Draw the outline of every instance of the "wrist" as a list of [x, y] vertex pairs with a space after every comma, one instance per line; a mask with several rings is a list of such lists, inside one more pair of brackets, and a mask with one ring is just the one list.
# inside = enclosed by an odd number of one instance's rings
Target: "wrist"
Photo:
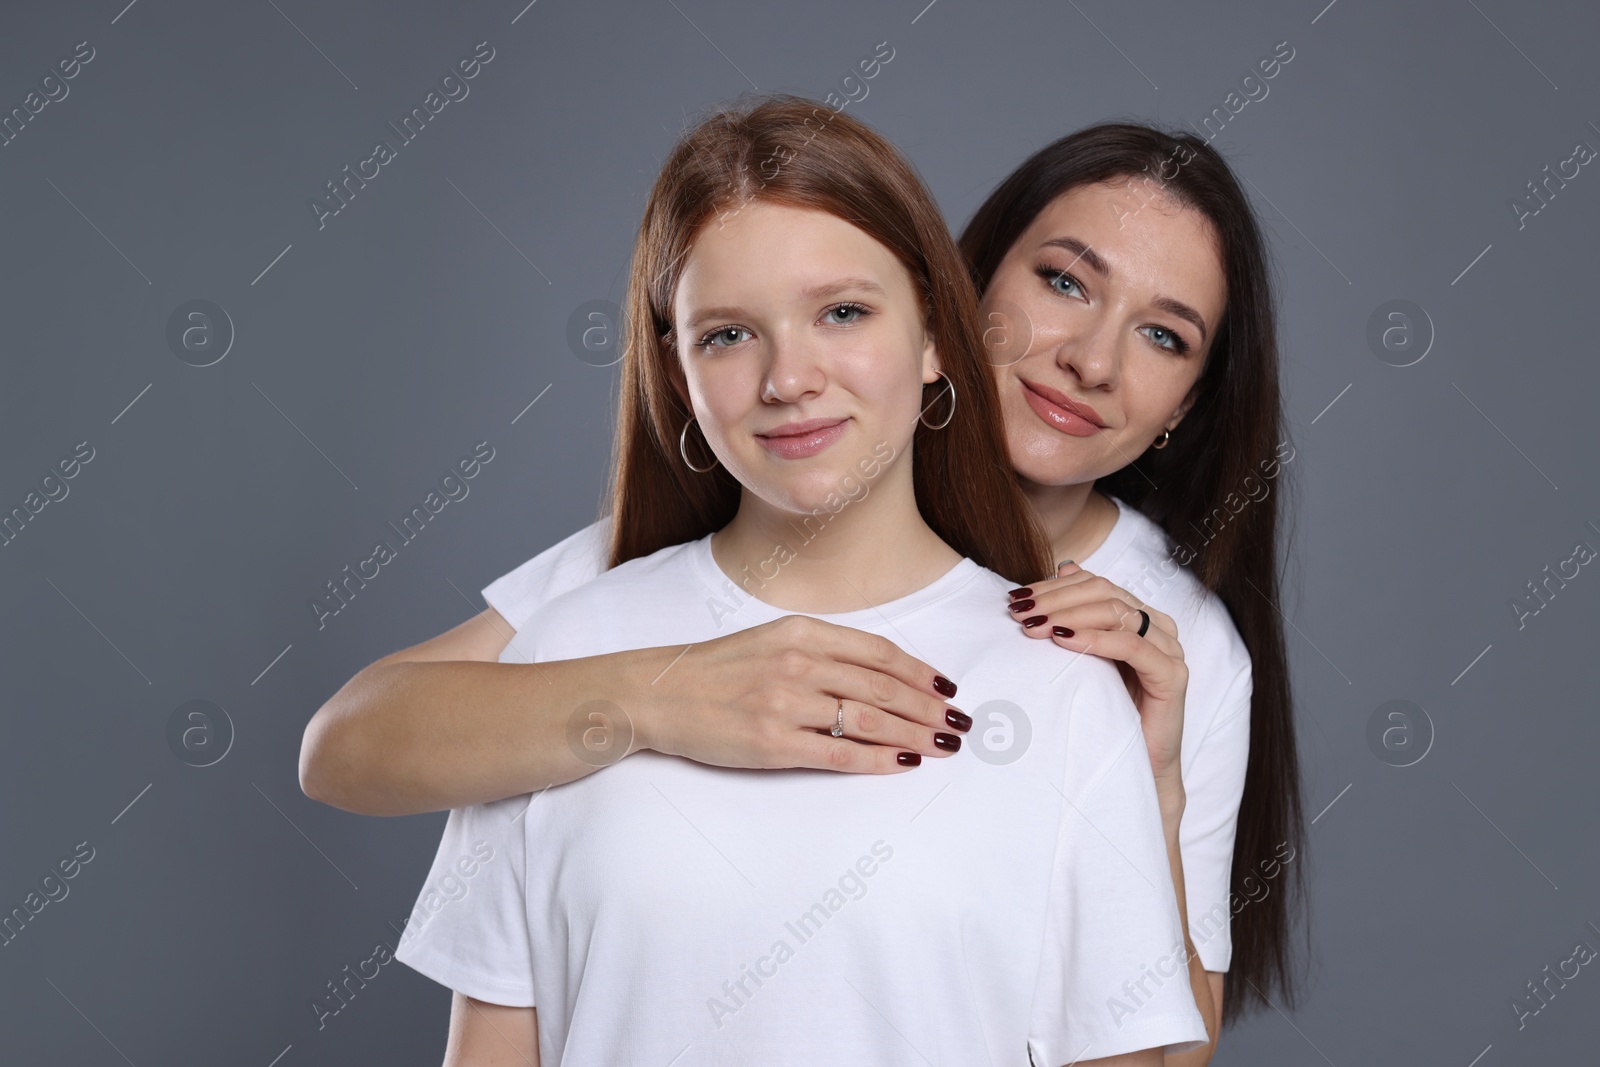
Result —
[[616, 677], [617, 690], [613, 698], [623, 710], [632, 731], [632, 738], [629, 753], [647, 749], [662, 751], [658, 720], [655, 714], [655, 697], [659, 695], [655, 683], [670, 664], [670, 658], [660, 657], [661, 649], [641, 649], [628, 653], [624, 668]]
[[1174, 831], [1186, 807], [1186, 792], [1178, 769], [1174, 767], [1170, 772], [1156, 775], [1158, 801], [1164, 824], [1169, 822]]

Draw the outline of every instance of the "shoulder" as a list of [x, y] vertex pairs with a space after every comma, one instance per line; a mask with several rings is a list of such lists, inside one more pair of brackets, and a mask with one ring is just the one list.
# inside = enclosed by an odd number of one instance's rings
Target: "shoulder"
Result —
[[1126, 543], [1101, 572], [1106, 578], [1173, 618], [1191, 675], [1191, 697], [1221, 698], [1226, 691], [1248, 681], [1250, 655], [1226, 605], [1178, 560], [1190, 554], [1152, 520], [1130, 505], [1120, 502], [1119, 527], [1126, 527]]
[[514, 629], [519, 629], [528, 616], [549, 600], [596, 577], [603, 572], [610, 533], [610, 520], [607, 516], [555, 543], [492, 582], [481, 591], [486, 602], [500, 613]]
[[1093, 735], [1103, 741], [1113, 737], [1125, 742], [1130, 732], [1138, 733], [1140, 718], [1115, 663], [1105, 657], [1065, 649], [1048, 639], [1028, 636], [1020, 631], [1016, 618], [1006, 611], [1007, 593], [1015, 584], [993, 571], [978, 568], [972, 579], [964, 583], [938, 606], [939, 614], [961, 621], [949, 642], [962, 650], [951, 659], [967, 663], [996, 691], [1020, 695], [1026, 715], [1073, 722], [1072, 729], [1081, 742]]
[[513, 643], [525, 656], [537, 648], [540, 660], [579, 654], [576, 649], [589, 648], [588, 654], [647, 645], [652, 637], [665, 644], [671, 635], [689, 630], [685, 609], [706, 595], [690, 554], [698, 541], [669, 546], [648, 555], [631, 559], [540, 601], [523, 614]]
[[551, 601], [551, 606], [610, 596], [617, 590], [624, 587], [632, 592], [646, 594], [680, 584], [695, 577], [689, 553], [699, 542], [690, 541], [664, 547], [648, 555], [637, 557], [595, 574], [587, 580], [564, 591]]

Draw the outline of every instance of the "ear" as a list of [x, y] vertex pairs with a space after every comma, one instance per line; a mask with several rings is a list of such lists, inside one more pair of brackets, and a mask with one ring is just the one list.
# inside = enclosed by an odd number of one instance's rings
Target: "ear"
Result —
[[925, 331], [925, 342], [922, 354], [922, 380], [924, 384], [930, 384], [938, 380], [942, 373], [942, 367], [933, 337], [930, 332]]
[[1198, 398], [1199, 384], [1198, 381], [1187, 393], [1173, 417], [1174, 421], [1169, 429], [1175, 429], [1192, 408]]

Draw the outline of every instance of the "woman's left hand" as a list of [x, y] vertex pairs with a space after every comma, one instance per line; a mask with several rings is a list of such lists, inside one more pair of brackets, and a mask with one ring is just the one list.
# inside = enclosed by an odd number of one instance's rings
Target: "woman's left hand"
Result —
[[[1174, 621], [1105, 578], [1091, 574], [1072, 562], [1059, 566], [1057, 576], [1011, 592], [1010, 610], [1028, 636], [1050, 639], [1063, 648], [1097, 655], [1114, 661], [1139, 712], [1156, 782], [1181, 781], [1179, 762], [1188, 671]], [[1150, 624], [1144, 636], [1137, 636], [1142, 621], [1140, 608], [1149, 614]]]

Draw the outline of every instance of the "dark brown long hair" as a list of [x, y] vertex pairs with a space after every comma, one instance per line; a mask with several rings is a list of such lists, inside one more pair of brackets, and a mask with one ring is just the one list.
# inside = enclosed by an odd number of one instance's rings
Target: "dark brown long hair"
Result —
[[[757, 201], [824, 211], [856, 226], [888, 248], [906, 268], [921, 298], [925, 324], [958, 400], [949, 424], [936, 431], [919, 422], [911, 446], [917, 504], [925, 522], [954, 550], [1020, 585], [1051, 574], [1050, 544], [1007, 459], [996, 385], [985, 361], [973, 284], [942, 216], [916, 173], [892, 145], [861, 122], [808, 99], [782, 94], [757, 97], [717, 110], [684, 134], [665, 160], [647, 202], [633, 255], [623, 328], [623, 366], [612, 471], [609, 567], [720, 530], [737, 512], [741, 488], [722, 466], [701, 474], [688, 469], [679, 452], [680, 433], [691, 418], [668, 373], [677, 355], [671, 309], [682, 266], [700, 229], [724, 211]], [[949, 410], [944, 379], [924, 386], [922, 406], [936, 422]]]
[[[1262, 480], [1258, 465], [1278, 462], [1282, 428], [1275, 311], [1265, 243], [1248, 200], [1222, 156], [1197, 137], [1130, 123], [1104, 123], [1070, 134], [1039, 150], [1004, 180], [972, 217], [959, 240], [979, 292], [986, 290], [1005, 254], [1048, 204], [1076, 187], [1128, 178], [1147, 179], [1208, 218], [1220, 237], [1226, 287], [1225, 308], [1191, 408], [1162, 449], [1149, 449], [1131, 465], [1098, 479], [1095, 487], [1140, 509], [1186, 549], [1176, 558], [1224, 603], [1251, 657], [1253, 685], [1247, 772], [1237, 827], [1229, 904], [1248, 900], [1232, 920], [1232, 958], [1226, 978], [1223, 1022], [1231, 1023], [1269, 998], [1294, 1004], [1299, 983], [1290, 943], [1305, 891], [1300, 875], [1304, 828], [1287, 659], [1279, 609], [1277, 493], [1230, 510], [1223, 503], [1248, 492], [1246, 479]], [[1283, 857], [1284, 847], [1294, 850], [1263, 899], [1248, 889], [1264, 880], [1258, 866]]]

